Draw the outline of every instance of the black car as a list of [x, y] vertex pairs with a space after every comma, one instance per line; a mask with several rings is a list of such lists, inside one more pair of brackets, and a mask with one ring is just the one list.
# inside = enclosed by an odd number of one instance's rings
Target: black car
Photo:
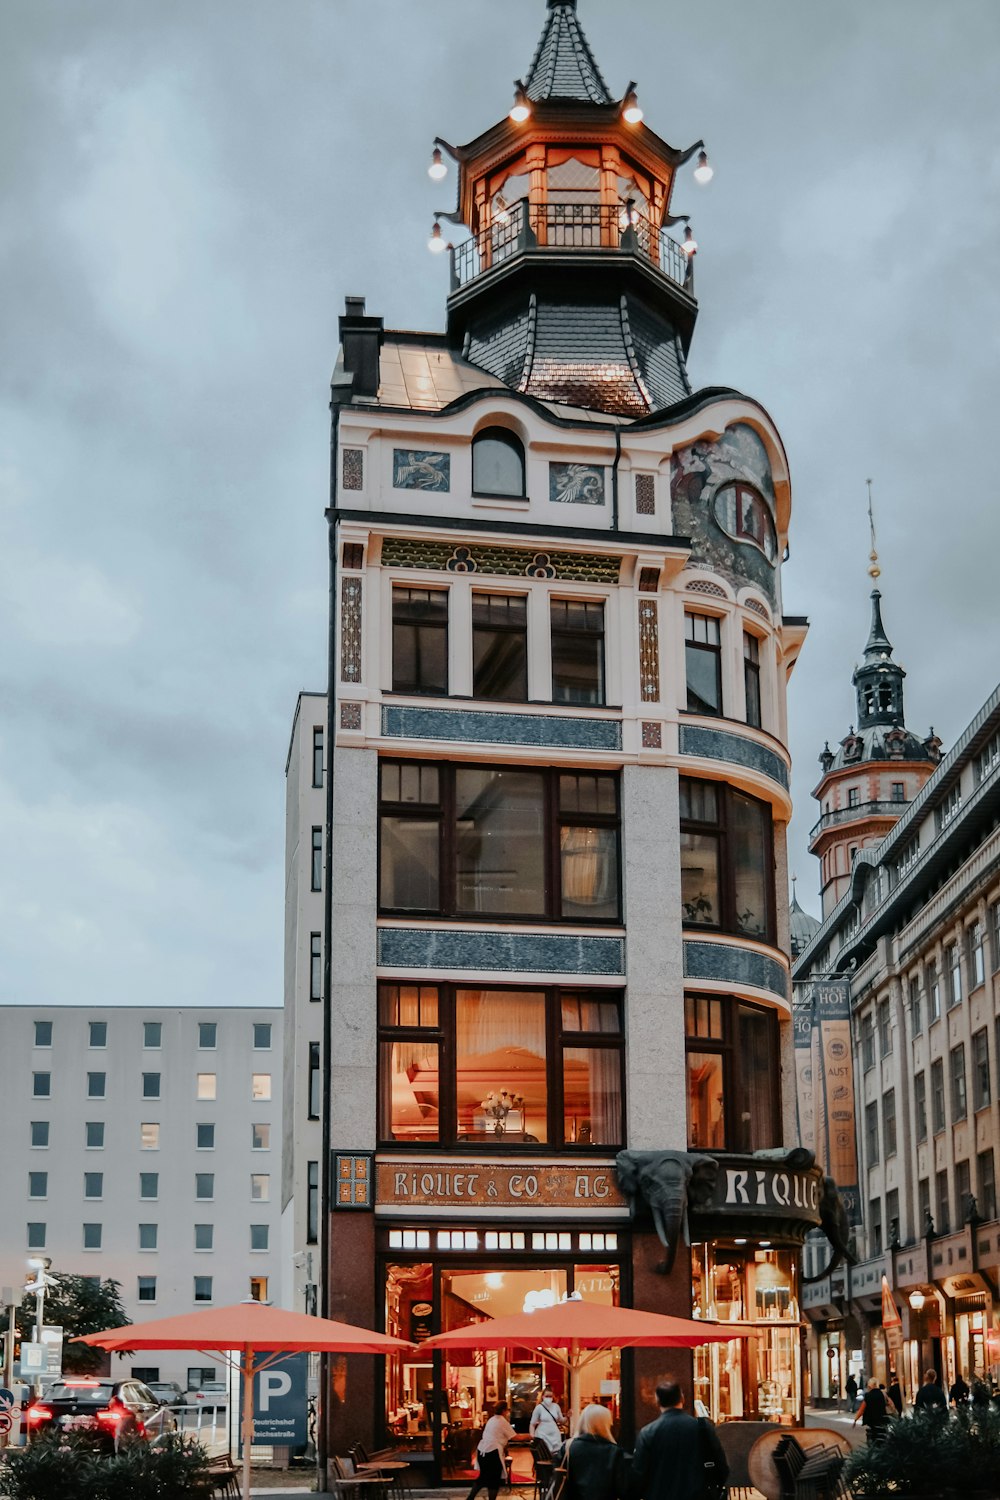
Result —
[[160, 1404], [146, 1385], [134, 1379], [116, 1380], [80, 1377], [55, 1382], [43, 1397], [31, 1403], [26, 1414], [29, 1436], [35, 1436], [52, 1431], [85, 1433], [93, 1437], [101, 1448], [110, 1452], [116, 1451], [123, 1438], [135, 1437], [151, 1440], [166, 1432], [176, 1430], [176, 1421], [168, 1409]]

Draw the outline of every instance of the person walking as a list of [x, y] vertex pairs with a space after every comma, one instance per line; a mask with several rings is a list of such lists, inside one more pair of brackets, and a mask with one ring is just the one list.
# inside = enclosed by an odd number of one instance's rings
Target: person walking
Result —
[[507, 1416], [509, 1409], [508, 1402], [497, 1403], [481, 1434], [477, 1449], [479, 1472], [467, 1496], [467, 1500], [474, 1500], [483, 1487], [487, 1488], [489, 1500], [497, 1500], [497, 1495], [506, 1482], [505, 1458], [507, 1446], [516, 1433]]
[[852, 1413], [856, 1408], [858, 1392], [858, 1383], [853, 1373], [849, 1373], [845, 1385], [845, 1389], [849, 1404], [849, 1409]]
[[648, 1500], [701, 1500], [712, 1491], [722, 1494], [730, 1470], [715, 1428], [708, 1418], [694, 1418], [683, 1411], [683, 1392], [679, 1383], [669, 1378], [655, 1388], [660, 1415], [639, 1432], [633, 1457], [631, 1492]]
[[929, 1369], [925, 1371], [922, 1385], [915, 1398], [914, 1405], [914, 1411], [925, 1415], [931, 1413], [938, 1414], [947, 1413], [947, 1403], [944, 1392], [938, 1380], [937, 1372], [933, 1369]]
[[969, 1400], [971, 1390], [959, 1372], [950, 1390], [949, 1399], [950, 1404], [957, 1407], [966, 1404]]
[[861, 1404], [853, 1419], [852, 1426], [856, 1426], [860, 1420], [866, 1431], [867, 1440], [870, 1445], [881, 1441], [885, 1435], [888, 1422], [888, 1405], [885, 1393], [879, 1386], [876, 1378], [872, 1377], [869, 1381]]
[[546, 1385], [543, 1390], [539, 1401], [533, 1409], [529, 1424], [530, 1437], [540, 1439], [552, 1455], [556, 1455], [562, 1447], [564, 1440], [562, 1425], [565, 1419], [559, 1405], [555, 1402], [551, 1386]]
[[567, 1471], [566, 1492], [567, 1500], [625, 1500], [629, 1484], [626, 1455], [616, 1442], [612, 1433], [611, 1413], [602, 1405], [593, 1403], [584, 1408], [580, 1416], [576, 1434], [567, 1445], [565, 1460]]
[[903, 1416], [904, 1406], [904, 1399], [897, 1371], [893, 1370], [890, 1374], [890, 1381], [887, 1391], [888, 1398], [898, 1417]]

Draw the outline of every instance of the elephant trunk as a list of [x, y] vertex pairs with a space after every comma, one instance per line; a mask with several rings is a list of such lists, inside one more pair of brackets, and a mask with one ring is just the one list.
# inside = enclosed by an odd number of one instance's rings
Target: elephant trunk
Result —
[[656, 1202], [650, 1204], [652, 1218], [658, 1237], [665, 1248], [664, 1270], [668, 1273], [672, 1270], [680, 1237], [684, 1205], [684, 1201], [682, 1197], [670, 1205], [669, 1217], [665, 1214], [662, 1206]]

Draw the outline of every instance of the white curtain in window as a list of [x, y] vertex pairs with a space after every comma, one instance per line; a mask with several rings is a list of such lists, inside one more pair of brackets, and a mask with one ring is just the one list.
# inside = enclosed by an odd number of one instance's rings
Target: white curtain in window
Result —
[[457, 1051], [459, 1062], [470, 1057], [481, 1056], [505, 1049], [515, 1049], [545, 1059], [545, 1009], [544, 996], [538, 992], [517, 993], [505, 991], [463, 990], [457, 996], [456, 1013]]

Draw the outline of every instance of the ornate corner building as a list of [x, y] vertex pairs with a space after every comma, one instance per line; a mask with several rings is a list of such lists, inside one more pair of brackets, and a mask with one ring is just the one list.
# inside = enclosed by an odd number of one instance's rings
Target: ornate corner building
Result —
[[[451, 274], [444, 334], [386, 330], [361, 299], [348, 297], [333, 383], [330, 692], [299, 699], [288, 762], [285, 1241], [320, 1282], [321, 1307], [410, 1339], [576, 1293], [606, 1302], [752, 1324], [752, 1338], [687, 1354], [611, 1353], [590, 1367], [581, 1395], [608, 1401], [626, 1434], [650, 1412], [657, 1375], [684, 1369], [706, 1411], [723, 1420], [791, 1421], [800, 1414], [798, 1247], [821, 1216], [819, 1172], [808, 1153], [787, 1154], [794, 1117], [785, 835], [790, 811], [785, 691], [807, 624], [782, 613], [780, 572], [792, 507], [785, 451], [768, 412], [734, 389], [692, 389], [686, 362], [696, 318], [691, 232], [682, 240], [671, 204], [701, 143], [677, 152], [637, 118], [634, 95], [609, 93], [570, 2], [549, 0], [541, 40], [513, 112], [462, 148], [437, 143], [457, 173], [456, 209], [438, 215], [431, 247], [446, 248]], [[349, 1405], [349, 1437], [397, 1443], [433, 1477], [465, 1480], [485, 1410], [506, 1395], [522, 1423], [543, 1379], [566, 1398], [560, 1368], [488, 1354], [468, 1365], [430, 1354], [338, 1372], [333, 1429]]]

